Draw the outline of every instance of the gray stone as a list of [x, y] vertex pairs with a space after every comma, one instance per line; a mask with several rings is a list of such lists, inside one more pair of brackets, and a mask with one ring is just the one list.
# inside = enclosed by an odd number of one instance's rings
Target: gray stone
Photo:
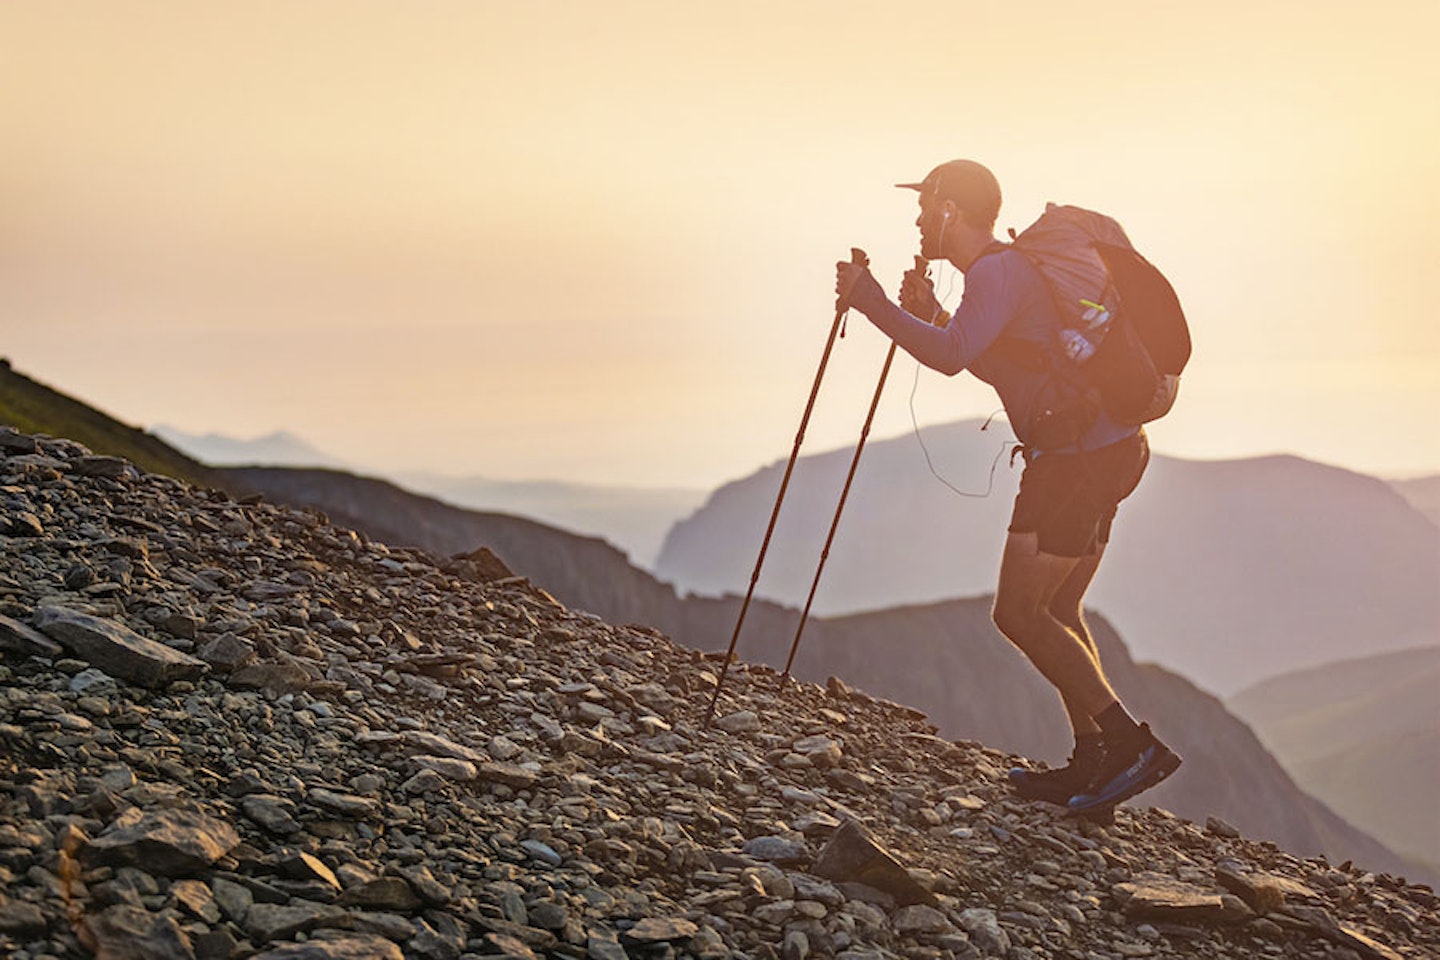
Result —
[[528, 839], [520, 842], [520, 846], [532, 857], [554, 866], [560, 866], [564, 860], [551, 846], [536, 840]]
[[589, 931], [586, 943], [587, 955], [592, 960], [628, 960], [628, 956], [625, 950], [618, 941], [616, 934], [612, 931], [600, 929], [593, 929]]
[[1003, 956], [1008, 953], [1011, 947], [1011, 940], [1000, 924], [995, 911], [987, 908], [971, 908], [962, 911], [958, 918], [961, 925], [975, 944], [983, 951], [998, 956]]
[[[487, 956], [497, 956], [511, 960], [539, 960], [538, 956], [530, 946], [520, 939], [508, 934], [491, 932], [486, 934], [485, 940], [491, 949]], [[613, 943], [614, 950], [618, 952], [618, 956], [612, 953], [608, 958], [602, 953], [591, 952], [590, 956], [602, 960], [626, 960], [626, 955], [618, 943]]]
[[478, 772], [477, 765], [469, 761], [450, 757], [421, 755], [413, 757], [411, 762], [421, 769], [431, 771], [447, 780], [457, 782], [466, 782], [476, 779]]
[[232, 670], [227, 679], [228, 684], [239, 689], [261, 690], [276, 696], [303, 692], [311, 687], [314, 681], [309, 672], [297, 664], [286, 662], [255, 662]]
[[521, 753], [521, 748], [509, 738], [502, 735], [497, 735], [491, 739], [487, 746], [487, 752], [495, 761], [507, 762], [512, 760]]
[[288, 905], [257, 903], [250, 907], [244, 922], [244, 928], [256, 944], [266, 944], [277, 940], [290, 939], [298, 933], [311, 931], [323, 924], [332, 923], [344, 917], [345, 911], [335, 906], [295, 898]]
[[129, 467], [129, 462], [119, 457], [98, 455], [82, 456], [72, 463], [72, 471], [79, 476], [117, 479], [123, 477]]
[[145, 813], [133, 807], [120, 816], [106, 833], [90, 842], [83, 852], [86, 862], [96, 865], [133, 865], [163, 876], [178, 876], [194, 872], [210, 865], [233, 849], [240, 841], [239, 835], [230, 824], [192, 810], [174, 809]]
[[221, 877], [216, 877], [211, 882], [212, 895], [217, 905], [225, 916], [233, 922], [242, 923], [248, 910], [254, 902], [254, 896], [249, 888]]
[[403, 960], [403, 954], [399, 946], [393, 942], [378, 936], [356, 933], [348, 933], [332, 938], [314, 939], [304, 943], [285, 944], [255, 955], [251, 960]]
[[742, 853], [757, 859], [780, 864], [798, 864], [808, 862], [810, 858], [809, 850], [803, 842], [775, 836], [762, 836], [750, 839], [742, 846]]
[[241, 808], [245, 816], [272, 834], [286, 836], [300, 832], [302, 828], [291, 814], [295, 804], [284, 798], [266, 794], [251, 794], [241, 799]]
[[308, 853], [300, 851], [287, 856], [281, 856], [276, 862], [275, 866], [278, 873], [290, 879], [301, 881], [316, 881], [335, 890], [340, 890], [340, 884], [335, 874], [323, 861]]
[[374, 816], [378, 811], [379, 805], [375, 800], [354, 795], [337, 793], [321, 788], [314, 788], [307, 793], [307, 800], [331, 814], [351, 819], [363, 819]]
[[1254, 916], [1238, 898], [1230, 898], [1235, 904], [1227, 903], [1223, 896], [1158, 873], [1143, 873], [1131, 881], [1117, 884], [1112, 890], [1127, 916], [1133, 919], [1175, 923], [1240, 923]]
[[623, 933], [622, 940], [637, 944], [651, 944], [661, 942], [688, 940], [696, 935], [699, 929], [697, 925], [691, 921], [679, 917], [663, 918], [650, 917], [640, 920], [631, 928]]
[[477, 750], [464, 746], [444, 737], [425, 731], [413, 730], [403, 732], [401, 739], [404, 746], [412, 753], [424, 755], [448, 757], [469, 762], [478, 766], [491, 758]]
[[231, 960], [239, 951], [239, 941], [229, 926], [222, 926], [217, 929], [211, 929], [200, 933], [193, 938], [194, 947], [197, 960]]
[[752, 711], [745, 710], [734, 713], [721, 718], [715, 722], [715, 726], [727, 733], [734, 734], [752, 732], [762, 729], [758, 715]]
[[427, 768], [420, 770], [401, 784], [401, 790], [407, 794], [414, 795], [436, 792], [443, 789], [451, 782], [436, 770]]
[[221, 911], [215, 901], [211, 889], [199, 880], [178, 880], [171, 885], [170, 894], [173, 900], [192, 915], [210, 924], [217, 924], [221, 919]]
[[28, 938], [43, 933], [47, 927], [47, 922], [40, 908], [33, 904], [21, 902], [6, 903], [0, 900], [0, 934], [7, 934]]
[[817, 856], [811, 872], [815, 875], [830, 880], [861, 883], [893, 895], [898, 905], [924, 904], [933, 907], [939, 905], [933, 894], [918, 884], [898, 861], [871, 836], [856, 820], [846, 820]]
[[60, 656], [63, 651], [62, 647], [39, 632], [25, 624], [0, 614], [0, 650], [5, 650], [25, 655], [35, 655], [52, 658]]
[[1304, 905], [1296, 905], [1284, 911], [1287, 915], [1305, 922], [1327, 939], [1341, 946], [1352, 950], [1367, 960], [1403, 960], [1403, 956], [1393, 949], [1369, 936], [1363, 931], [1351, 925], [1340, 923], [1323, 907]]
[[37, 538], [44, 536], [45, 530], [40, 520], [34, 513], [27, 511], [22, 511], [11, 515], [7, 521], [5, 531], [9, 536]]
[[1216, 880], [1219, 885], [1239, 897], [1256, 913], [1263, 914], [1275, 912], [1285, 905], [1285, 885], [1265, 873], [1243, 871], [1223, 864], [1216, 868]]
[[406, 880], [400, 877], [385, 877], [345, 890], [336, 901], [343, 906], [354, 906], [369, 910], [400, 912], [410, 912], [422, 907], [422, 902]]
[[509, 763], [493, 762], [485, 762], [477, 765], [478, 778], [488, 782], [499, 783], [514, 789], [529, 789], [535, 786], [540, 778], [538, 773], [521, 766]]
[[[0, 450], [9, 455], [31, 455], [37, 453], [38, 447], [34, 438], [26, 434], [21, 433], [9, 426], [0, 427]], [[4, 367], [7, 372], [9, 367], [8, 361], [4, 361]]]
[[112, 696], [118, 692], [119, 686], [115, 679], [102, 671], [94, 668], [87, 668], [74, 675], [69, 682], [68, 686], [71, 691], [84, 696], [92, 696], [107, 697]]
[[398, 872], [420, 898], [429, 906], [444, 906], [452, 900], [454, 895], [452, 890], [437, 880], [428, 867], [424, 864], [400, 868]]
[[453, 917], [444, 912], [430, 911], [424, 919], [415, 919], [415, 932], [407, 944], [410, 953], [424, 960], [457, 960], [466, 947], [467, 935], [466, 929]]
[[921, 903], [900, 908], [892, 918], [896, 931], [904, 935], [927, 934], [935, 934], [954, 930], [953, 925], [943, 912]]
[[386, 912], [352, 911], [347, 915], [351, 926], [356, 932], [378, 936], [397, 942], [404, 942], [414, 934], [414, 925], [408, 917]]
[[124, 905], [116, 905], [84, 918], [83, 923], [88, 940], [93, 943], [96, 956], [109, 960], [195, 960], [194, 949], [187, 935], [172, 917], [162, 914], [153, 914], [141, 908]]
[[35, 614], [35, 623], [40, 630], [83, 659], [109, 674], [146, 687], [159, 688], [175, 681], [193, 679], [202, 675], [207, 668], [204, 662], [135, 633], [119, 623], [56, 606], [43, 606]]
[[795, 901], [788, 899], [759, 904], [751, 909], [751, 915], [755, 921], [773, 927], [781, 927], [797, 914]]
[[232, 673], [253, 663], [257, 655], [254, 643], [230, 633], [226, 633], [202, 643], [196, 652], [197, 656], [215, 669], [223, 672]]

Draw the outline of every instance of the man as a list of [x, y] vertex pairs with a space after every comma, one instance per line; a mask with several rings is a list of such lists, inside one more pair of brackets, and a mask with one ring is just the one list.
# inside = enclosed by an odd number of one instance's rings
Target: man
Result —
[[997, 241], [993, 233], [1001, 202], [1000, 188], [991, 171], [973, 161], [955, 160], [938, 166], [920, 183], [898, 185], [919, 192], [920, 255], [926, 260], [946, 259], [965, 275], [964, 295], [952, 318], [940, 305], [922, 264], [904, 274], [899, 305], [891, 303], [866, 267], [847, 262], [836, 265], [841, 304], [857, 309], [920, 362], [949, 376], [966, 369], [996, 388], [1026, 457], [1012, 516], [994, 603], [993, 621], [1060, 693], [1076, 739], [1073, 753], [1064, 768], [1040, 771], [1017, 768], [1009, 774], [1019, 796], [1062, 804], [1077, 814], [1110, 807], [1154, 785], [1178, 768], [1181, 759], [1129, 714], [1107, 681], [1083, 614], [1083, 597], [1100, 564], [1119, 502], [1135, 489], [1149, 459], [1148, 444], [1142, 428], [1116, 422], [1102, 411], [1057, 441], [1041, 415], [1058, 407], [1068, 385], [1037, 359], [1053, 349], [1061, 321], [1045, 280], [1024, 254]]

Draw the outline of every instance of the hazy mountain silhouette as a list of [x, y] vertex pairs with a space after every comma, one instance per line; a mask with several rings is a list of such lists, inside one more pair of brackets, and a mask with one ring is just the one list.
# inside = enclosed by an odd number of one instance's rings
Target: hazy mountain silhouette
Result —
[[[1181, 672], [1205, 688], [1224, 693], [1271, 675], [1355, 655], [1433, 643], [1440, 637], [1440, 531], [1381, 480], [1288, 456], [1207, 463], [1155, 456], [1141, 488], [1122, 507], [1114, 541], [1088, 600], [1119, 626], [1137, 655]], [[866, 448], [814, 607], [834, 614], [992, 591], [1019, 469], [1006, 469], [1001, 438], [966, 422], [925, 429], [923, 437], [940, 473], [961, 490], [983, 492], [998, 455], [993, 493], [987, 498], [961, 498], [930, 475], [915, 436], [873, 442]], [[783, 461], [717, 489], [703, 508], [674, 527], [655, 566], [656, 574], [683, 590], [710, 593], [745, 588], [783, 470]], [[786, 603], [804, 603], [852, 451], [840, 450], [800, 458], [759, 585], [759, 594]]]
[[1440, 475], [1435, 475], [1404, 480], [1392, 481], [1392, 485], [1405, 499], [1440, 528]]
[[198, 459], [215, 466], [225, 466], [254, 464], [326, 467], [349, 467], [344, 461], [322, 451], [304, 439], [288, 431], [280, 430], [250, 439], [242, 439], [212, 432], [201, 434], [190, 433], [166, 424], [159, 424], [152, 428], [153, 433], [173, 446]]
[[[1440, 870], [1440, 816], [1434, 804], [1440, 793], [1440, 648], [1427, 647], [1342, 662], [1272, 678], [1230, 697], [1226, 705], [1247, 722], [1302, 787], [1345, 817], [1397, 850], [1424, 863], [1433, 872]], [[1429, 802], [1416, 804], [1414, 798], [1427, 798]]]
[[[453, 476], [430, 471], [406, 470], [386, 475], [406, 488], [437, 497], [456, 506], [528, 517], [583, 535], [602, 536], [625, 551], [635, 563], [648, 568], [653, 564], [666, 535], [676, 521], [696, 510], [708, 493], [699, 489], [604, 486], [548, 480], [505, 481], [478, 476]], [[297, 435], [284, 430], [251, 439], [240, 439], [216, 433], [193, 434], [168, 425], [157, 425], [152, 432], [175, 447], [204, 462], [219, 466], [291, 466], [357, 470], [356, 466], [324, 452]]]
[[398, 472], [392, 477], [405, 488], [432, 495], [461, 507], [525, 516], [584, 535], [601, 536], [626, 552], [635, 564], [648, 568], [653, 565], [667, 533], [675, 522], [694, 511], [704, 500], [708, 492], [696, 489], [607, 486], [541, 480], [503, 481], [474, 476], [456, 477], [424, 472]]

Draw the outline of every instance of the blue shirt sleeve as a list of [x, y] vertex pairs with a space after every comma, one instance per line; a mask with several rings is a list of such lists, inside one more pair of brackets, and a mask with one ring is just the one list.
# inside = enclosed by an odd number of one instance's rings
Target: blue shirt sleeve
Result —
[[1019, 310], [1023, 288], [1008, 263], [1010, 257], [1002, 254], [982, 257], [971, 265], [966, 274], [964, 294], [951, 322], [945, 328], [938, 328], [910, 314], [888, 299], [873, 277], [866, 272], [853, 287], [850, 296], [851, 306], [865, 314], [876, 326], [921, 363], [947, 375], [954, 375], [965, 369], [992, 344]]

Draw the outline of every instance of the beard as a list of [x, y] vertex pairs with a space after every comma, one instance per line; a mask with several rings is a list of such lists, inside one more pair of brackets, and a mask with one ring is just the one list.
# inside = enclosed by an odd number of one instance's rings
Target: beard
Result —
[[949, 218], [943, 218], [938, 211], [926, 220], [920, 231], [920, 256], [930, 261], [945, 259], [943, 248], [943, 242], [949, 222]]

